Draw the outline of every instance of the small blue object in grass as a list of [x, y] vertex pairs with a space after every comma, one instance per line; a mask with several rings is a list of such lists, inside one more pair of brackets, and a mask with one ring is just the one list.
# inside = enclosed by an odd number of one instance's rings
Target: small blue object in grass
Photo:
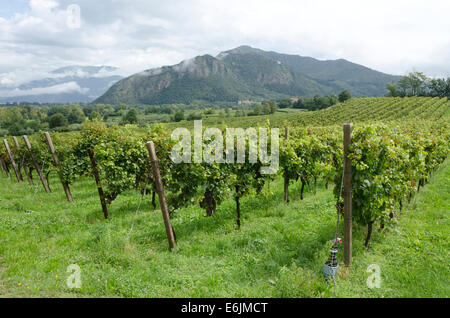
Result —
[[338, 266], [332, 267], [334, 266], [330, 266], [327, 264], [326, 263], [323, 267], [323, 274], [327, 277], [334, 277], [336, 274], [338, 270]]
[[338, 270], [338, 263], [336, 257], [337, 252], [338, 250], [336, 245], [336, 247], [334, 246], [330, 251], [330, 255], [322, 270], [324, 275], [327, 277], [334, 277], [336, 274]]

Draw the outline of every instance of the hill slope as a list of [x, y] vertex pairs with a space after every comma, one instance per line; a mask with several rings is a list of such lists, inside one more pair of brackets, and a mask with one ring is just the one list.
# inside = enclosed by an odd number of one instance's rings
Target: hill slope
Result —
[[[286, 113], [281, 110], [274, 114], [268, 115], [236, 117], [219, 117], [207, 118], [203, 120], [203, 127], [219, 127], [222, 125], [229, 127], [240, 127], [244, 128], [253, 127], [264, 127], [268, 120], [272, 127], [276, 127], [281, 128], [286, 126], [297, 127], [323, 127], [337, 125], [341, 125], [345, 122], [352, 122], [356, 124], [371, 122], [378, 122], [389, 123], [393, 122], [402, 123], [409, 123], [414, 122], [417, 129], [420, 129], [418, 125], [423, 120], [436, 123], [441, 122], [445, 122], [450, 123], [450, 102], [447, 98], [431, 97], [360, 97], [350, 99], [343, 103], [339, 103], [326, 109], [315, 111], [305, 111], [294, 113]], [[174, 122], [165, 124], [168, 130], [180, 127], [193, 128], [193, 121], [186, 121]]]
[[344, 60], [321, 61], [314, 58], [268, 52], [246, 46], [242, 46], [235, 49], [223, 52], [216, 57], [209, 55], [199, 56], [193, 59], [184, 61], [179, 64], [148, 70], [131, 76], [116, 83], [102, 96], [94, 102], [116, 104], [124, 102], [129, 103], [160, 104], [169, 103], [189, 103], [195, 100], [214, 101], [234, 101], [245, 99], [258, 101], [266, 99], [276, 99], [288, 96], [309, 96], [337, 93], [344, 89], [348, 89], [354, 96], [372, 96], [385, 95], [385, 83], [398, 81], [398, 77], [378, 72], [357, 64]]

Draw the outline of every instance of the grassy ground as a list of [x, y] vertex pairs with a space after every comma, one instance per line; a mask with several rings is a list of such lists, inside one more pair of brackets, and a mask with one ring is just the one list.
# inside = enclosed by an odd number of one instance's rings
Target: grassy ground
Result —
[[[180, 210], [173, 221], [178, 240], [177, 252], [169, 253], [161, 213], [152, 209], [148, 198], [142, 203], [140, 211], [135, 218], [140, 196], [134, 192], [127, 192], [112, 203], [110, 220], [103, 219], [94, 182], [87, 178], [71, 186], [75, 202], [68, 204], [56, 179], [50, 180], [54, 193], [48, 194], [24, 184], [18, 184], [2, 176], [0, 182], [0, 295], [4, 297], [254, 297], [335, 297], [332, 283], [323, 279], [321, 268], [327, 257], [334, 231], [336, 217], [331, 190], [325, 190], [323, 185], [319, 185], [316, 192], [309, 188], [303, 201], [299, 200], [298, 185], [291, 186], [291, 204], [285, 205], [282, 201], [282, 180], [271, 183], [263, 195], [246, 197], [242, 203], [242, 230], [236, 230], [234, 203], [230, 200], [221, 205], [213, 217], [205, 217], [203, 211], [196, 206]], [[365, 229], [356, 226], [354, 230], [354, 258], [351, 270], [341, 266], [337, 280], [337, 297], [450, 297], [449, 256], [450, 166], [447, 161], [414, 200], [398, 217], [398, 224], [389, 230], [374, 231], [370, 251], [363, 248]], [[69, 264], [77, 264], [81, 269], [82, 288], [78, 290], [69, 289], [65, 283], [69, 275], [66, 271]], [[379, 265], [381, 272], [381, 288], [368, 289], [366, 281], [370, 274], [366, 270], [371, 263]], [[134, 227], [128, 238], [134, 219]], [[342, 249], [338, 257], [342, 261]]]

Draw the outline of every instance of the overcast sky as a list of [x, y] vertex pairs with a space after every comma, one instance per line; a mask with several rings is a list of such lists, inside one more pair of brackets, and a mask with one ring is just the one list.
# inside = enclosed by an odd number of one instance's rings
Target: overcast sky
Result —
[[[158, 66], [173, 64], [200, 54], [215, 54], [242, 45], [250, 45], [261, 49], [325, 59], [343, 58], [391, 74], [403, 74], [414, 69], [422, 71], [431, 76], [450, 76], [450, 0], [444, 0], [347, 0], [223, 0], [167, 0], [161, 1], [140, 0], [0, 0], [0, 86], [12, 86], [36, 77], [56, 68], [68, 65], [109, 65], [119, 67], [123, 76]], [[77, 8], [80, 8], [81, 20], [77, 21]]]

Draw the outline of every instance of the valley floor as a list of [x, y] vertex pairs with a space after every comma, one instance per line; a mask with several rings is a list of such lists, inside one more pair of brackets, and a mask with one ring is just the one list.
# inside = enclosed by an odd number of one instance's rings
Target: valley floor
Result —
[[[322, 277], [321, 268], [327, 258], [335, 228], [336, 215], [332, 191], [319, 184], [316, 190], [309, 188], [304, 200], [299, 200], [299, 185], [291, 185], [291, 202], [287, 206], [282, 200], [282, 180], [273, 181], [260, 195], [252, 195], [242, 200], [242, 228], [238, 231], [235, 226], [235, 208], [232, 199], [223, 203], [213, 217], [204, 217], [204, 211], [196, 205], [179, 211], [172, 221], [177, 234], [178, 246], [177, 252], [169, 253], [161, 212], [153, 210], [148, 196], [136, 213], [140, 198], [138, 193], [130, 191], [120, 196], [111, 206], [111, 219], [103, 220], [95, 183], [89, 179], [80, 180], [71, 187], [75, 202], [68, 204], [60, 185], [54, 177], [50, 182], [54, 193], [46, 194], [40, 188], [19, 184], [0, 175], [0, 296], [5, 297], [450, 297], [449, 255], [450, 165], [448, 161], [434, 174], [431, 181], [397, 217], [398, 222], [393, 228], [374, 231], [370, 249], [364, 250], [365, 229], [355, 226], [354, 235], [353, 265], [350, 271], [341, 264], [337, 280], [337, 294], [334, 293], [333, 284]], [[67, 267], [72, 264], [80, 266], [81, 289], [69, 289], [66, 282], [69, 277]], [[380, 288], [368, 288], [366, 281], [371, 274], [366, 270], [371, 263], [379, 265], [381, 278]], [[342, 246], [338, 256], [342, 261]]]

